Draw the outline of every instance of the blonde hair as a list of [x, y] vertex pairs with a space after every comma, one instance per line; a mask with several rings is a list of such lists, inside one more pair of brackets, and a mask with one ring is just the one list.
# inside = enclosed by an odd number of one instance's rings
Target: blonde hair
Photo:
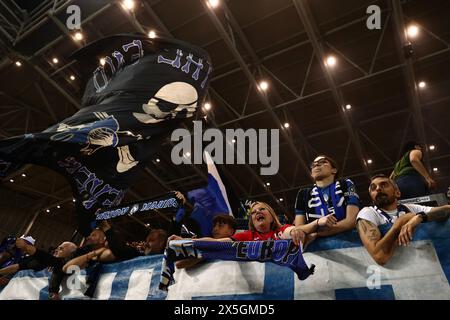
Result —
[[[256, 201], [251, 204], [250, 208], [250, 212], [252, 211], [253, 207], [259, 204], [260, 204], [264, 205], [272, 217], [273, 220], [270, 227], [270, 230], [274, 231], [282, 227], [282, 225], [279, 220], [275, 212], [271, 206], [264, 202], [260, 202]], [[253, 223], [252, 216], [250, 216], [248, 224], [250, 230], [256, 232], [254, 231], [258, 232], [257, 231]]]

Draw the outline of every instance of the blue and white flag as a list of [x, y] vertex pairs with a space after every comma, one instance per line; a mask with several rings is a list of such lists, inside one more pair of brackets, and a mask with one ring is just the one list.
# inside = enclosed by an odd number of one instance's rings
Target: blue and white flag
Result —
[[231, 190], [226, 188], [224, 183], [210, 155], [206, 152], [204, 152], [204, 158], [207, 164], [208, 172], [208, 184], [206, 187], [193, 190], [187, 193], [187, 197], [190, 202], [194, 204], [194, 207], [190, 217], [198, 223], [203, 237], [211, 236], [213, 225], [213, 218], [217, 215], [229, 214], [233, 216], [233, 212], [230, 206], [228, 194]]
[[308, 267], [303, 258], [302, 249], [294, 244], [291, 240], [247, 241], [220, 241], [173, 240], [169, 242], [168, 246], [164, 254], [164, 258], [161, 273], [160, 289], [165, 289], [174, 282], [173, 275], [175, 271], [174, 262], [185, 259], [194, 258], [201, 258], [207, 260], [213, 260], [248, 261], [269, 262], [288, 267], [295, 272], [299, 280], [305, 280], [309, 275], [313, 274], [315, 266]]

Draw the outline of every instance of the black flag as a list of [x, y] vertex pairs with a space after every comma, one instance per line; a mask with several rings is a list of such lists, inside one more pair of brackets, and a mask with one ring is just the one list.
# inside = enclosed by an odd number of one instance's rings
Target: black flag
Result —
[[[121, 202], [126, 191], [139, 177], [140, 170], [148, 161], [162, 140], [185, 120], [192, 117], [204, 99], [212, 68], [209, 55], [201, 49], [178, 40], [157, 38], [151, 39], [144, 35], [127, 35], [113, 36], [94, 42], [76, 52], [73, 57], [78, 60], [83, 70], [89, 70], [90, 74], [82, 100], [82, 108], [77, 113], [42, 132], [14, 137], [0, 141], [0, 177], [4, 177], [12, 173], [28, 162], [48, 167], [64, 175], [72, 186], [75, 199], [80, 232], [88, 234], [95, 219], [95, 212], [100, 208], [116, 206]], [[103, 65], [98, 61], [103, 58]]]

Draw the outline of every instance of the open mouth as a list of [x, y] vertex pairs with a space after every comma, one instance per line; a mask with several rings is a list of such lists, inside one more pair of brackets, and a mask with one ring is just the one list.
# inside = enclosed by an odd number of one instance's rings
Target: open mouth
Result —
[[256, 220], [259, 221], [263, 221], [265, 218], [263, 214], [259, 214], [256, 216]]
[[383, 197], [387, 197], [387, 195], [382, 193], [378, 193], [375, 198], [376, 199], [382, 198]]

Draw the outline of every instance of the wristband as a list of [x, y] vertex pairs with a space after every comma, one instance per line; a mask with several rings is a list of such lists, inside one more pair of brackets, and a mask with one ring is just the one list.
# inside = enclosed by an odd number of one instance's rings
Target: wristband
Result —
[[422, 219], [422, 223], [426, 223], [428, 221], [428, 217], [427, 214], [422, 211], [417, 213], [416, 212], [416, 216], [420, 216]]

